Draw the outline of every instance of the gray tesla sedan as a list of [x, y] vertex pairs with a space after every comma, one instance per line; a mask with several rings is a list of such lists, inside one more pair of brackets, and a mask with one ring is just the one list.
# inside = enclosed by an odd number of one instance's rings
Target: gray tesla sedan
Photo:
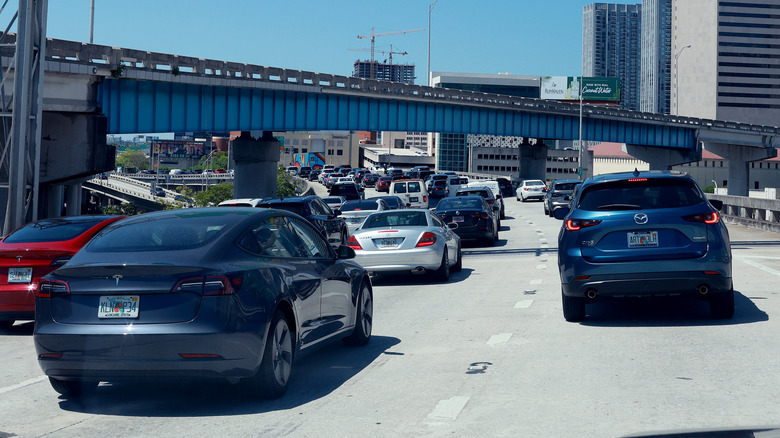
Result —
[[295, 353], [330, 340], [343, 339], [347, 344], [366, 345], [371, 335], [373, 307], [371, 282], [365, 270], [351, 260], [355, 251], [345, 246], [333, 250], [318, 231], [300, 216], [281, 210], [234, 207], [164, 211], [136, 216], [104, 229], [63, 267], [44, 278], [37, 293], [34, 341], [39, 363], [56, 391], [74, 397], [95, 389], [100, 381], [117, 382], [129, 380], [213, 379], [244, 383], [250, 390], [268, 397], [279, 397], [286, 391]]

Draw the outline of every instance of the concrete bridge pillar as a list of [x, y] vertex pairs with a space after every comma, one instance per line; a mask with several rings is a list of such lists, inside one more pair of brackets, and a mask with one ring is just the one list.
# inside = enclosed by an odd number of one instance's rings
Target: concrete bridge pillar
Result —
[[232, 155], [235, 162], [234, 183], [234, 190], [233, 194], [235, 198], [246, 198], [271, 197], [276, 195], [277, 183], [277, 172], [281, 143], [273, 137], [272, 132], [266, 130], [260, 139], [253, 138], [248, 132], [242, 132], [241, 136], [231, 142]]
[[757, 161], [777, 156], [777, 150], [772, 147], [747, 147], [742, 145], [738, 145], [714, 142], [705, 142], [704, 144], [706, 149], [728, 160], [728, 186], [727, 184], [728, 195], [739, 196], [748, 196], [750, 188], [749, 171], [749, 163], [753, 161]]
[[696, 162], [701, 160], [701, 148], [697, 146], [696, 150], [682, 149], [671, 149], [654, 146], [636, 145], [626, 144], [624, 151], [634, 157], [648, 163], [650, 170], [671, 170], [672, 166], [678, 165], [691, 162]]
[[46, 198], [47, 200], [45, 214], [41, 216], [44, 218], [52, 218], [61, 217], [64, 197], [65, 188], [63, 184], [50, 184], [47, 188]]
[[77, 181], [73, 181], [68, 183], [65, 189], [65, 195], [66, 209], [65, 214], [68, 216], [75, 216], [81, 214], [82, 202], [82, 184], [85, 180], [79, 180]]
[[532, 179], [538, 179], [543, 181], [546, 179], [547, 147], [544, 143], [540, 142], [535, 145], [519, 145], [519, 177], [521, 180]]

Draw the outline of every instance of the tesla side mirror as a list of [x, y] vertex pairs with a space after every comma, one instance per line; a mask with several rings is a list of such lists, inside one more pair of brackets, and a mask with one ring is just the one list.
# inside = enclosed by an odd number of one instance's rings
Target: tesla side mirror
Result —
[[554, 210], [553, 214], [555, 218], [559, 220], [563, 220], [569, 212], [569, 208], [565, 207], [559, 207]]
[[346, 260], [347, 259], [352, 259], [356, 256], [355, 250], [345, 245], [340, 245], [337, 251], [337, 258]]
[[723, 201], [719, 200], [718, 200], [713, 199], [709, 200], [710, 204], [715, 208], [720, 211], [723, 207]]

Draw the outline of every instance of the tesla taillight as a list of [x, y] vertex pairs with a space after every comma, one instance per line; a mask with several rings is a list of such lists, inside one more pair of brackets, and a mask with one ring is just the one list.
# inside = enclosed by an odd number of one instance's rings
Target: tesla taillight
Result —
[[684, 220], [694, 222], [701, 222], [707, 224], [715, 224], [719, 222], [719, 214], [716, 212], [711, 212], [707, 213], [694, 215], [691, 215], [683, 217]]
[[234, 282], [237, 289], [242, 283], [242, 278], [237, 276], [231, 280], [224, 276], [218, 276], [209, 276], [189, 278], [179, 281], [172, 290], [172, 292], [187, 292], [196, 293], [207, 296], [229, 295], [235, 293]]
[[352, 235], [348, 238], [347, 242], [347, 246], [353, 249], [354, 250], [360, 250], [364, 249], [362, 247], [357, 240], [354, 235]]
[[49, 280], [45, 279], [40, 282], [39, 286], [36, 290], [36, 296], [43, 298], [49, 298], [53, 294], [65, 294], [70, 293], [69, 287], [67, 283], [63, 281], [55, 280]]
[[577, 231], [581, 229], [581, 228], [585, 228], [595, 226], [602, 222], [601, 220], [587, 220], [570, 219], [566, 220], [566, 230], [573, 231]]
[[416, 243], [416, 247], [421, 247], [433, 245], [436, 241], [436, 236], [434, 233], [430, 232], [424, 232], [417, 244]]
[[50, 264], [50, 266], [62, 266], [64, 265], [70, 260], [71, 256], [62, 256], [64, 257], [59, 257], [54, 259]]

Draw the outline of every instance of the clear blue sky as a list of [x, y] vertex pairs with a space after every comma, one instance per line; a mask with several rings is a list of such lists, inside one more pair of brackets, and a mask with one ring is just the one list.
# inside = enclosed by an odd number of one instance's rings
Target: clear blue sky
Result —
[[[371, 53], [347, 50], [351, 48], [370, 48], [370, 39], [357, 39], [358, 35], [396, 31], [427, 28], [428, 5], [435, 0], [218, 0], [95, 0], [94, 43], [99, 44], [214, 59], [351, 76], [353, 63], [358, 59], [369, 59]], [[577, 76], [581, 68], [582, 9], [593, 0], [439, 0], [432, 13], [431, 36], [431, 71], [472, 73]], [[87, 42], [89, 37], [90, 0], [49, 0], [47, 37]], [[383, 50], [406, 51], [406, 56], [394, 55], [394, 62], [416, 64], [417, 84], [425, 84], [427, 57], [427, 32], [417, 32], [376, 37], [376, 49]], [[388, 55], [377, 53], [376, 58], [382, 60]]]

